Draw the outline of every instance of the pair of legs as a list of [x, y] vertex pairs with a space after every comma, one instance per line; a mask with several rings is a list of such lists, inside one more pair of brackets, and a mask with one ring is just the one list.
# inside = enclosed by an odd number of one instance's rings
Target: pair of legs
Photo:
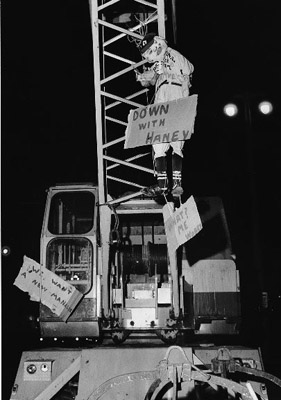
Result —
[[155, 167], [158, 185], [161, 191], [164, 192], [168, 190], [167, 162], [166, 158], [166, 154], [171, 146], [173, 150], [172, 155], [172, 183], [171, 188], [172, 194], [176, 196], [180, 196], [183, 192], [181, 184], [182, 172], [182, 163], [183, 155], [182, 150], [184, 145], [184, 141], [176, 141], [178, 142], [164, 143], [153, 145], [154, 157], [154, 165]]

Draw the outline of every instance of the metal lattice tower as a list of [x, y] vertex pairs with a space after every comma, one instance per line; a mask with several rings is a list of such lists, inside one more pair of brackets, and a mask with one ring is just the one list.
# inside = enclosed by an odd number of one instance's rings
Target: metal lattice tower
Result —
[[[142, 66], [145, 62], [141, 57], [134, 41], [140, 41], [147, 32], [154, 32], [165, 37], [165, 25], [164, 0], [147, 1], [143, 0], [90, 0], [90, 10], [92, 31], [95, 104], [96, 133], [98, 172], [100, 227], [100, 245], [98, 249], [98, 256], [100, 269], [97, 273], [101, 276], [103, 313], [108, 316], [109, 308], [109, 292], [108, 294], [110, 233], [111, 206], [113, 203], [109, 195], [118, 197], [117, 203], [133, 196], [122, 195], [132, 189], [137, 193], [148, 184], [154, 172], [152, 166], [151, 147], [145, 152], [138, 148], [130, 152], [124, 150], [125, 132], [130, 110], [147, 105], [148, 89], [142, 88], [135, 78], [134, 70]], [[110, 184], [115, 184], [115, 189], [122, 186], [121, 194], [115, 194], [109, 189]], [[123, 15], [130, 15], [130, 24], [120, 23]], [[110, 200], [111, 205], [106, 206]]]
[[[98, 169], [98, 181], [101, 204], [108, 201], [109, 188], [115, 185], [124, 188], [124, 192], [131, 190], [140, 190], [147, 185], [148, 179], [147, 175], [153, 174], [151, 152], [148, 148], [144, 153], [142, 147], [131, 152], [123, 149], [128, 115], [130, 110], [146, 105], [148, 89], [142, 87], [135, 79], [134, 69], [141, 67], [145, 62], [141, 58], [135, 42], [140, 40], [145, 32], [158, 30], [158, 34], [165, 37], [165, 25], [164, 0], [145, 1], [141, 0], [90, 0], [90, 5], [93, 45], [93, 58], [95, 91], [96, 133]], [[122, 19], [130, 18], [129, 23], [122, 23]]]

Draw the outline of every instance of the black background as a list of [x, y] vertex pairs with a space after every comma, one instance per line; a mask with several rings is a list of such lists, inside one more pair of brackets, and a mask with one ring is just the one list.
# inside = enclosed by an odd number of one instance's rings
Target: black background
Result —
[[[183, 1], [177, 0], [177, 42], [173, 44], [170, 3], [167, 3], [167, 36], [172, 47], [176, 48], [194, 64], [192, 93], [199, 94], [195, 133], [185, 149], [184, 184], [188, 193], [196, 195], [220, 195], [224, 201], [228, 222], [241, 279], [241, 295], [243, 316], [242, 342], [249, 345], [261, 345], [268, 370], [281, 377], [280, 354], [277, 328], [280, 317], [280, 250], [279, 238], [280, 206], [279, 197], [280, 175], [280, 74], [281, 68], [280, 39], [280, 25], [277, 1], [238, 0], [234, 2], [193, 0]], [[2, 258], [2, 360], [3, 398], [7, 398], [15, 375], [21, 351], [36, 344], [28, 323], [28, 317], [37, 310], [26, 295], [13, 285], [25, 255], [39, 261], [39, 244], [46, 189], [57, 182], [83, 182], [96, 181], [96, 160], [94, 91], [90, 24], [87, 0], [60, 1], [45, 2], [31, 1], [18, 1], [2, 2], [2, 208], [2, 245], [10, 246], [11, 254]], [[236, 100], [240, 112], [235, 120], [225, 118], [221, 109], [226, 102]], [[265, 98], [273, 102], [274, 110], [270, 116], [263, 116], [257, 112], [257, 103]], [[261, 291], [269, 292], [269, 308], [265, 311], [261, 307]]]

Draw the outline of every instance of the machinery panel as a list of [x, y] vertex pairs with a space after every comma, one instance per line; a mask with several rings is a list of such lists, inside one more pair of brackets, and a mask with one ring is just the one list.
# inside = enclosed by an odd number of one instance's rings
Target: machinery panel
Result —
[[[167, 348], [163, 347], [157, 348], [154, 347], [150, 348], [137, 347], [133, 348], [107, 348], [91, 350], [82, 350], [82, 360], [81, 364], [83, 372], [80, 377], [79, 388], [77, 400], [88, 399], [95, 399], [91, 395], [102, 384], [114, 377], [116, 378], [113, 382], [109, 382], [100, 392], [102, 400], [125, 399], [143, 400], [151, 385], [155, 379], [155, 375], [152, 373], [167, 352]], [[186, 361], [181, 352], [176, 351], [171, 354], [171, 362], [177, 362], [182, 363]], [[185, 387], [180, 396], [185, 396], [191, 390], [193, 385], [191, 383], [189, 387]], [[187, 357], [192, 360], [192, 348], [184, 348]], [[143, 372], [143, 374], [136, 374], [139, 372]], [[136, 375], [128, 375], [132, 373]], [[150, 371], [151, 373], [144, 373]]]
[[[184, 399], [192, 392], [197, 396], [207, 390], [217, 391], [219, 386], [228, 394], [243, 393], [245, 399], [251, 400], [249, 386], [264, 400], [268, 399], [265, 383], [255, 371], [263, 372], [263, 364], [259, 349], [239, 346], [218, 347], [212, 346], [203, 347], [155, 346], [123, 346], [121, 347], [100, 347], [89, 349], [70, 350], [66, 349], [57, 349], [29, 351], [23, 353], [10, 400], [45, 400], [66, 398], [61, 396], [71, 393], [72, 398], [76, 400], [111, 400], [126, 399], [142, 400], [150, 396], [162, 386], [165, 390], [162, 399], [169, 399], [173, 398]], [[250, 372], [233, 377], [233, 366], [237, 364]], [[176, 392], [178, 397], [173, 397]]]
[[[33, 400], [44, 391], [46, 391], [46, 396], [51, 393], [52, 390], [56, 390], [56, 388], [51, 389], [51, 384], [57, 381], [61, 381], [57, 384], [57, 388], [61, 382], [67, 382], [74, 374], [78, 372], [80, 363], [80, 361], [78, 366], [77, 360], [80, 356], [80, 350], [55, 349], [57, 350], [41, 350], [27, 351], [23, 352], [11, 394], [10, 400]], [[77, 365], [74, 370], [72, 366], [73, 366], [75, 361]]]

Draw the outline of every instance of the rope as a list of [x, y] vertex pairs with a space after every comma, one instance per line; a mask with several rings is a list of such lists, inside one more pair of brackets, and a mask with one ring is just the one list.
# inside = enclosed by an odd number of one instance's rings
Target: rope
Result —
[[[140, 20], [136, 15], [137, 14], [133, 14], [136, 22], [140, 25], [139, 29], [136, 30], [136, 32], [144, 37], [147, 33], [148, 30], [147, 27], [150, 22], [150, 20], [154, 18], [154, 14], [155, 16], [157, 13], [157, 11], [155, 11], [143, 21]], [[134, 42], [137, 48], [139, 48], [141, 43], [142, 39], [138, 39], [134, 37], [129, 37], [131, 36], [127, 35], [127, 38], [130, 43]]]

